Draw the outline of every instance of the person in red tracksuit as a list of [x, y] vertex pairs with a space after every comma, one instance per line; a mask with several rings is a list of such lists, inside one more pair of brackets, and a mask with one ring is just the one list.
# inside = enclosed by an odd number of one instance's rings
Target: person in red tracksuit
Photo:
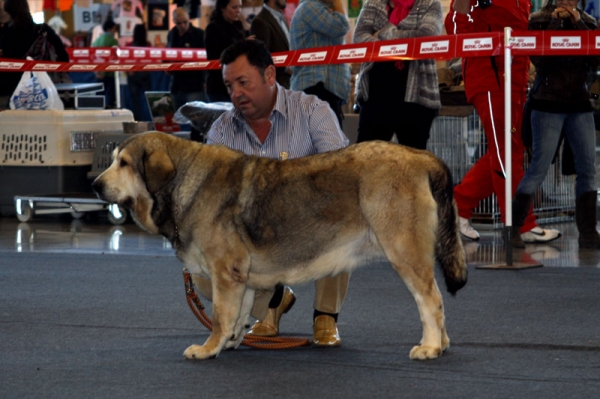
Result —
[[[505, 221], [505, 191], [504, 138], [505, 134], [504, 113], [504, 56], [463, 58], [462, 68], [466, 94], [468, 102], [474, 105], [481, 119], [487, 139], [487, 151], [467, 173], [455, 188], [454, 193], [460, 217], [460, 231], [463, 236], [472, 240], [479, 240], [479, 234], [471, 226], [469, 220], [479, 202], [495, 193], [501, 213], [501, 221]], [[448, 14], [445, 19], [445, 26], [448, 34], [502, 32], [507, 25], [516, 30], [527, 30], [531, 4], [527, 0], [453, 0]], [[516, 56], [512, 62], [512, 128], [512, 192], [514, 193], [523, 176], [524, 148], [521, 136], [521, 125], [526, 94], [529, 66], [529, 58], [525, 56]], [[538, 226], [531, 206], [518, 236], [513, 237], [512, 246], [523, 249], [525, 243], [541, 243], [550, 241], [560, 237], [561, 233], [553, 229], [543, 229]]]

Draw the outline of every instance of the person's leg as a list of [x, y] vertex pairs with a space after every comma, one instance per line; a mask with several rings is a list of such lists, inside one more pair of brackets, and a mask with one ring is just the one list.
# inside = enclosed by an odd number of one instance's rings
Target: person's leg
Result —
[[[490, 161], [492, 183], [501, 215], [501, 221], [505, 223], [506, 207], [505, 195], [506, 189], [506, 182], [505, 175], [506, 171], [505, 156], [504, 93], [500, 91], [488, 93], [488, 106], [490, 107], [491, 119], [493, 128], [489, 135], [486, 133], [491, 156]], [[512, 115], [511, 138], [512, 178], [512, 186], [511, 191], [516, 192], [518, 186], [524, 174], [523, 166], [524, 160], [524, 148], [520, 134], [520, 125], [522, 121], [522, 104], [518, 103], [520, 98], [513, 96], [511, 113]], [[533, 213], [531, 208], [524, 222], [521, 232], [526, 232], [537, 226]]]
[[542, 184], [547, 174], [553, 159], [560, 139], [561, 131], [565, 118], [565, 114], [557, 114], [544, 112], [533, 110], [531, 114], [532, 136], [532, 157], [530, 165], [520, 182], [515, 192], [527, 195], [534, 195], [536, 191]]
[[114, 108], [116, 105], [116, 93], [115, 80], [114, 76], [105, 76], [102, 80], [104, 85], [105, 101], [106, 101], [105, 106], [107, 108]]
[[595, 185], [595, 128], [592, 113], [569, 114], [565, 123], [566, 137], [573, 151], [576, 171], [576, 223], [579, 234], [579, 248], [600, 249], [600, 236], [596, 228], [597, 222], [597, 189]]
[[332, 347], [341, 345], [341, 341], [336, 323], [344, 301], [347, 291], [350, 273], [342, 273], [333, 277], [326, 277], [315, 282], [314, 319], [314, 325], [313, 346]]
[[[262, 319], [266, 317], [268, 312], [270, 299], [274, 296], [274, 292], [269, 290], [257, 290], [255, 294], [255, 299], [251, 314], [254, 317], [258, 319]], [[212, 301], [213, 295], [211, 280], [198, 275], [194, 274], [192, 276], [192, 280], [197, 291], [205, 298], [210, 301]]]
[[525, 248], [525, 243], [521, 235], [521, 230], [526, 218], [531, 210], [535, 192], [540, 187], [546, 176], [556, 150], [561, 134], [564, 119], [564, 115], [541, 112], [533, 110], [531, 114], [532, 138], [532, 158], [530, 166], [519, 184], [512, 201], [512, 234], [511, 245], [516, 248]]
[[360, 106], [359, 119], [357, 131], [357, 143], [375, 140], [390, 141], [394, 133], [394, 127], [385, 123], [387, 118], [374, 104], [367, 101]]
[[576, 196], [579, 196], [587, 192], [597, 190], [595, 181], [596, 169], [595, 161], [596, 159], [596, 131], [592, 112], [585, 113], [569, 114], [565, 121], [566, 140], [568, 140], [574, 155], [574, 160], [576, 175]]
[[490, 111], [487, 93], [483, 93], [476, 95], [473, 99], [473, 103], [479, 116], [488, 142], [486, 152], [480, 157], [469, 171], [465, 175], [459, 184], [455, 185], [454, 194], [455, 200], [457, 204], [459, 216], [465, 219], [470, 219], [474, 210], [481, 201], [493, 194], [492, 171], [490, 164], [491, 157], [496, 155], [492, 152], [496, 149], [490, 145], [490, 135], [493, 138], [492, 134], [493, 130], [492, 118]]
[[290, 310], [294, 304], [296, 299], [293, 292], [289, 286], [278, 285], [274, 291], [257, 291], [255, 298], [255, 302], [251, 313], [257, 320], [247, 334], [259, 336], [277, 336], [279, 332], [279, 323], [282, 315]]
[[400, 104], [398, 114], [393, 116], [396, 123], [395, 133], [399, 144], [405, 145], [413, 148], [426, 150], [432, 123], [438, 114], [437, 110], [425, 107], [419, 104], [405, 102]]
[[[495, 129], [491, 144], [488, 136], [488, 145], [496, 151], [490, 152], [497, 155], [490, 158], [492, 181], [496, 197], [501, 214], [501, 221], [505, 224], [506, 210], [505, 194], [506, 190], [504, 174], [506, 169], [504, 159], [505, 148], [504, 143], [504, 92], [498, 91], [489, 93], [490, 106]], [[512, 169], [512, 183], [511, 192], [516, 192], [519, 184], [524, 175], [524, 148], [521, 136], [521, 132], [524, 98], [518, 91], [513, 95], [511, 105], [511, 147]], [[553, 229], [543, 229], [538, 227], [534, 213], [532, 203], [520, 231], [522, 240], [526, 243], [535, 243], [548, 242], [561, 236], [560, 231]]]
[[141, 121], [141, 115], [139, 98], [141, 89], [139, 80], [134, 72], [134, 74], [130, 74], [127, 78], [130, 91], [132, 108], [131, 110], [136, 121]]

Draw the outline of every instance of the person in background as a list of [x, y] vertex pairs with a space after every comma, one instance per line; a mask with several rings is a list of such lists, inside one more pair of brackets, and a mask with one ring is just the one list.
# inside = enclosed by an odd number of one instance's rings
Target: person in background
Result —
[[[145, 104], [144, 92], [151, 90], [152, 86], [151, 72], [135, 71], [133, 72], [128, 72], [128, 81], [131, 92], [132, 100], [132, 110], [136, 121], [143, 121], [142, 104]], [[147, 38], [147, 32], [144, 24], [137, 24], [134, 28], [132, 42], [128, 43], [129, 46], [138, 47], [150, 47], [150, 44]]]
[[[103, 34], [101, 35], [92, 43], [92, 47], [111, 47], [119, 45], [118, 40], [116, 37], [119, 27], [113, 20], [109, 18], [102, 24]], [[103, 72], [96, 72], [96, 77], [99, 82], [103, 83], [105, 96], [105, 108], [116, 108], [116, 90], [114, 72]]]
[[[474, 210], [483, 199], [495, 194], [501, 214], [501, 221], [505, 222], [506, 208], [505, 194], [504, 137], [505, 128], [504, 115], [504, 56], [476, 57], [463, 58], [463, 77], [467, 101], [473, 104], [481, 120], [487, 140], [487, 149], [454, 189], [454, 197], [458, 206], [460, 233], [467, 239], [478, 240], [480, 235], [470, 224], [469, 220]], [[486, 32], [503, 32], [505, 27], [509, 26], [516, 30], [527, 30], [531, 3], [526, 1], [498, 0], [480, 2], [476, 0], [453, 0], [450, 11], [445, 20], [447, 34]], [[523, 114], [530, 62], [528, 56], [514, 56], [512, 60], [511, 103], [511, 122], [512, 192], [516, 192], [518, 186], [524, 174], [524, 147], [521, 134]], [[525, 247], [525, 243], [545, 243], [557, 238], [562, 234], [557, 230], [540, 228], [537, 224], [532, 204], [528, 210], [519, 234], [513, 235], [511, 243], [505, 243], [519, 249]]]
[[[554, 158], [564, 127], [565, 137], [573, 151], [576, 176], [576, 223], [579, 233], [579, 248], [587, 248], [600, 249], [600, 236], [596, 230], [597, 188], [595, 183], [596, 167], [596, 132], [589, 90], [587, 82], [590, 75], [600, 63], [599, 56], [554, 56], [550, 57], [532, 56], [531, 60], [536, 68], [536, 77], [530, 96], [532, 139], [532, 158], [530, 166], [518, 186], [513, 201], [513, 235], [517, 235], [531, 206], [535, 192], [543, 182]], [[557, 0], [555, 5], [553, 0], [549, 0], [543, 8], [530, 16], [528, 25], [530, 30], [549, 30], [588, 31], [597, 29], [596, 20], [577, 6], [578, 0]]]
[[[356, 86], [356, 96], [360, 109], [357, 142], [372, 140], [391, 140], [395, 132], [398, 143], [418, 149], [426, 149], [430, 128], [441, 106], [435, 60], [430, 59], [362, 63]], [[440, 35], [442, 28], [442, 8], [439, 0], [367, 0], [358, 17], [353, 40], [356, 43]]]
[[[3, 3], [3, 9], [10, 21], [6, 21], [6, 16], [4, 16], [5, 21], [1, 41], [1, 50], [3, 58], [17, 59], [25, 59], [26, 55], [37, 38], [39, 33], [39, 26], [34, 23], [27, 0], [0, 0], [0, 4]], [[8, 101], [18, 85], [23, 73], [21, 72], [2, 72], [0, 75], [0, 109], [8, 108]], [[47, 39], [54, 48], [56, 52], [57, 61], [68, 62], [69, 58], [68, 54], [60, 38], [50, 27], [46, 25]]]
[[[179, 108], [188, 102], [206, 100], [205, 91], [205, 72], [201, 70], [193, 70], [195, 71], [176, 72], [172, 72], [172, 79], [170, 89], [175, 103], [175, 107]], [[172, 16], [173, 22], [176, 26], [169, 31], [167, 38], [167, 47], [172, 48], [204, 48], [204, 31], [191, 25], [189, 16], [187, 12], [184, 8], [179, 7], [174, 10]]]
[[[263, 41], [271, 53], [285, 52], [290, 50], [290, 34], [288, 24], [283, 12], [287, 4], [286, 0], [265, 0], [264, 4], [261, 10], [258, 14], [252, 21], [250, 32], [257, 39]], [[286, 89], [290, 89], [290, 83], [291, 69], [288, 67], [278, 67], [276, 70], [276, 78], [278, 83]]]
[[[206, 28], [205, 45], [208, 60], [218, 60], [224, 50], [234, 42], [246, 39], [247, 34], [240, 19], [241, 17], [241, 0], [217, 0], [215, 8], [210, 17], [210, 21]], [[223, 82], [221, 71], [217, 70], [211, 70], [207, 72], [206, 89], [209, 102], [231, 102], [230, 98], [226, 88]]]
[[[273, 61], [264, 43], [258, 40], [244, 40], [235, 43], [224, 51], [220, 59], [223, 78], [235, 109], [223, 113], [214, 123], [208, 133], [207, 144], [220, 144], [251, 155], [286, 160], [339, 149], [347, 146], [349, 141], [340, 128], [336, 118], [328, 104], [314, 96], [298, 91], [286, 90], [276, 82], [276, 72]], [[287, 286], [283, 290], [257, 292], [252, 315], [263, 322], [261, 336], [274, 336], [279, 334], [279, 318], [293, 306], [295, 299], [293, 291]], [[327, 291], [319, 293], [317, 288], [315, 299], [313, 346], [334, 347], [341, 343], [334, 318], [318, 306], [319, 303], [331, 303], [320, 296], [338, 296]], [[195, 276], [194, 282], [204, 297], [212, 298], [211, 281]], [[341, 309], [341, 302], [333, 306]]]
[[[344, 43], [344, 37], [350, 29], [341, 0], [301, 0], [298, 7], [293, 16], [291, 26], [291, 49], [295, 50], [318, 47], [340, 45]], [[299, 66], [292, 67], [291, 89], [296, 90], [301, 90], [308, 94], [312, 94], [327, 102], [337, 116], [340, 126], [342, 126], [343, 116], [342, 105], [346, 103], [350, 92], [350, 69], [348, 64], [333, 64], [329, 65]]]

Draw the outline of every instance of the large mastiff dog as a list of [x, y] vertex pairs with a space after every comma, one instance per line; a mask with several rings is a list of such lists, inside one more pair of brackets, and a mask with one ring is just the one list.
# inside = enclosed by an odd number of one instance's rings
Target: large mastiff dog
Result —
[[202, 145], [156, 131], [132, 136], [115, 149], [111, 166], [94, 181], [93, 187], [101, 199], [128, 208], [138, 224], [150, 232], [162, 234], [169, 239], [189, 271], [211, 278], [213, 294], [213, 330], [204, 345], [192, 345], [185, 350], [184, 356], [189, 359], [203, 359], [217, 356], [223, 348], [238, 347], [249, 324], [255, 290], [272, 288], [278, 283], [294, 285], [351, 270], [379, 255], [385, 256], [414, 296], [423, 326], [423, 340], [409, 352], [412, 359], [438, 358], [449, 345], [445, 324], [442, 299], [434, 277], [434, 262], [441, 266], [449, 292], [453, 294], [467, 282], [466, 258], [458, 233], [452, 179], [446, 165], [430, 153], [384, 142], [367, 142], [336, 151], [285, 161], [249, 156], [222, 146]]

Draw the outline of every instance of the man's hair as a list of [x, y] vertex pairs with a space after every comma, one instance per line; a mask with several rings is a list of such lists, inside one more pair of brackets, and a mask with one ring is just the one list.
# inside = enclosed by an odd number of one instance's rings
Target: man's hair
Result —
[[185, 8], [181, 7], [177, 7], [172, 13], [172, 17], [174, 21], [178, 16], [183, 16], [187, 19], [189, 19], [189, 15]]
[[243, 55], [247, 57], [249, 64], [257, 68], [263, 73], [267, 67], [274, 64], [272, 57], [264, 42], [254, 39], [255, 40], [250, 39], [248, 40], [243, 40], [235, 42], [223, 51], [220, 58], [220, 62], [222, 66], [227, 65], [233, 62]]

